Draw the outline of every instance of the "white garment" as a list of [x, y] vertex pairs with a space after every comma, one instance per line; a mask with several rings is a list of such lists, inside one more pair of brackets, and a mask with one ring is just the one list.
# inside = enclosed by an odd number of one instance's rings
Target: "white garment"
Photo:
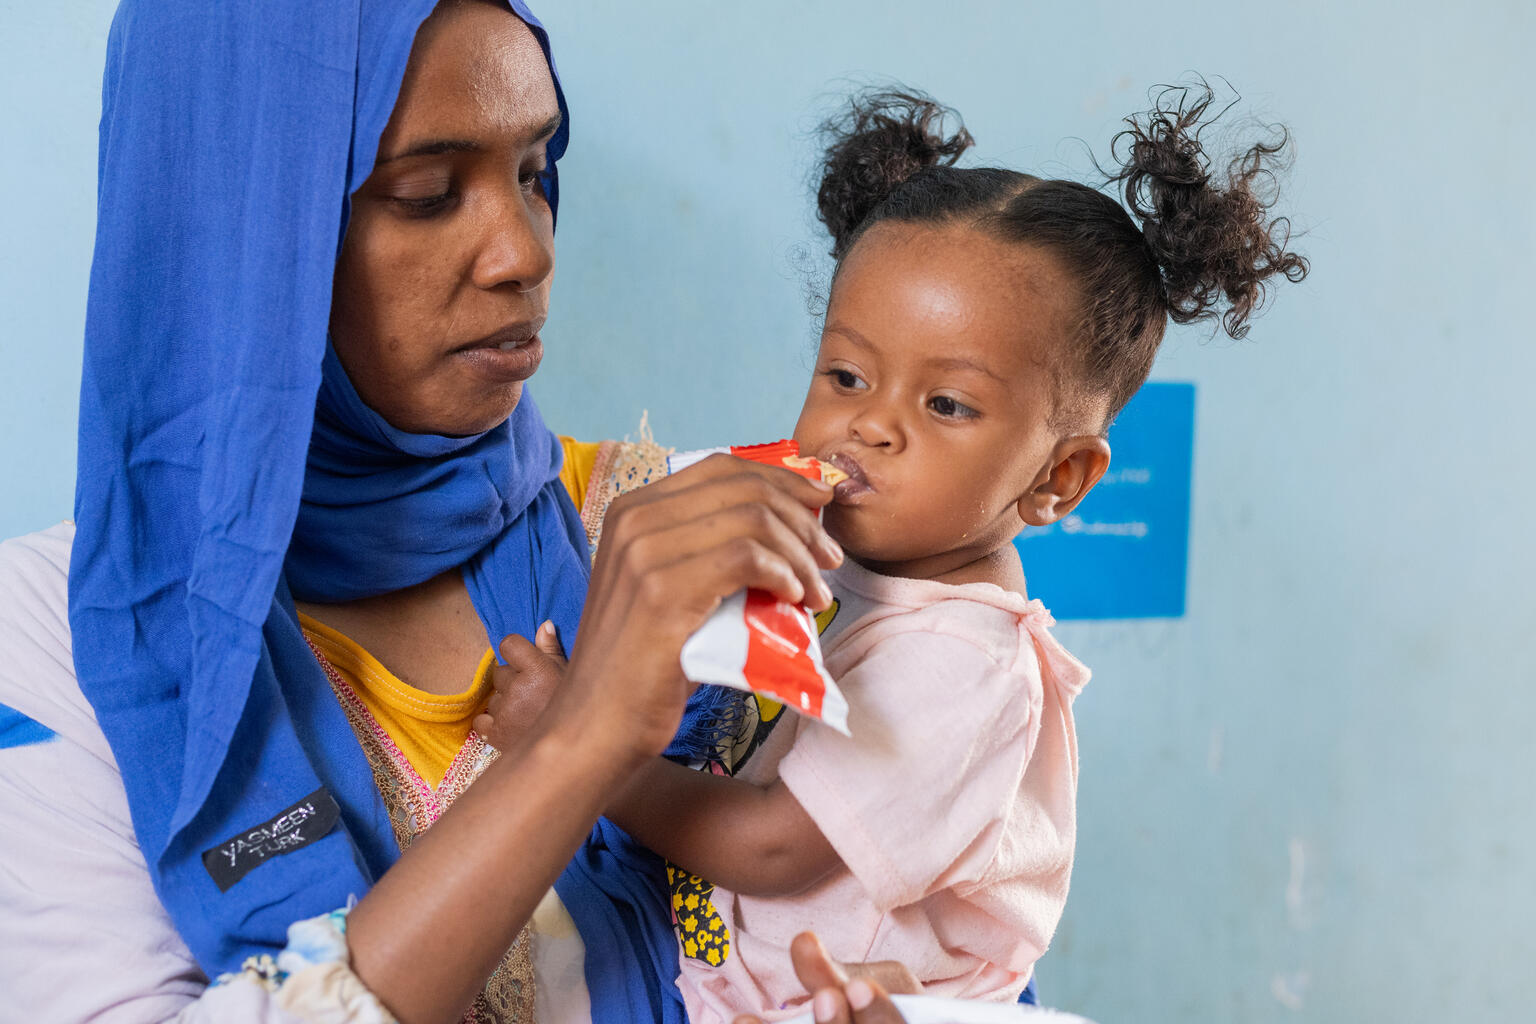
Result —
[[[75, 679], [67, 617], [67, 574], [74, 527], [65, 524], [0, 544], [0, 701], [57, 735], [40, 742], [0, 750], [0, 1018], [64, 1024], [75, 1021], [270, 1024], [300, 1021], [365, 1024], [393, 1019], [343, 962], [318, 963], [294, 974], [274, 991], [246, 972], [211, 987], [157, 898], [132, 827], [125, 793], [113, 755]], [[543, 1024], [577, 1024], [591, 1019], [583, 971], [584, 947], [566, 910], [551, 891], [535, 913], [533, 945], [538, 1020]]]

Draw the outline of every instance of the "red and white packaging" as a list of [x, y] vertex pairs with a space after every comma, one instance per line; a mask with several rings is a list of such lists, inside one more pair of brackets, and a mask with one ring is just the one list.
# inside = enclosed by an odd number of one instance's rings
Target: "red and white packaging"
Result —
[[[700, 629], [689, 638], [681, 651], [683, 673], [693, 682], [717, 684], [761, 694], [848, 735], [846, 700], [824, 668], [815, 619], [806, 606], [789, 604], [762, 590], [745, 589], [725, 600]], [[715, 453], [726, 453], [762, 463], [784, 467], [810, 479], [826, 480], [828, 473], [840, 478], [840, 471], [813, 458], [801, 457], [796, 441], [786, 440], [768, 444], [709, 449], [675, 454], [668, 458], [668, 472], [676, 472]]]

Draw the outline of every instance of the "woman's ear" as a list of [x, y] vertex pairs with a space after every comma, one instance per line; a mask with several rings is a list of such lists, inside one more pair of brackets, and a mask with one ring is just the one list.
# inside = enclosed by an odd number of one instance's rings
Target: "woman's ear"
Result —
[[1099, 435], [1081, 435], [1061, 440], [1053, 451], [1049, 467], [1032, 488], [1019, 499], [1018, 514], [1025, 525], [1039, 527], [1051, 525], [1070, 513], [1103, 476], [1110, 462], [1110, 448], [1105, 438]]

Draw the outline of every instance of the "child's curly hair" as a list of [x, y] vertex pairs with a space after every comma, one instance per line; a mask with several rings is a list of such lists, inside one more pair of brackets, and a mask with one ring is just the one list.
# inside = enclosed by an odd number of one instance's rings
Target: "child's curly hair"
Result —
[[1104, 429], [1146, 379], [1169, 319], [1181, 324], [1218, 318], [1234, 339], [1247, 334], [1249, 317], [1264, 304], [1267, 282], [1277, 274], [1298, 282], [1308, 273], [1307, 259], [1289, 250], [1289, 220], [1269, 217], [1275, 171], [1285, 156], [1290, 136], [1282, 127], [1272, 140], [1257, 142], [1230, 162], [1218, 178], [1201, 144], [1201, 131], [1221, 115], [1210, 116], [1214, 93], [1203, 85], [1161, 88], [1149, 113], [1125, 119], [1128, 127], [1115, 137], [1111, 151], [1119, 166], [1108, 173], [1102, 188], [1117, 186], [1125, 206], [1104, 191], [1077, 182], [1045, 179], [1002, 168], [957, 168], [955, 162], [974, 142], [954, 112], [917, 91], [872, 91], [855, 96], [844, 113], [821, 126], [827, 146], [818, 196], [818, 215], [833, 236], [832, 254], [839, 265], [864, 233], [881, 221], [966, 223], [1008, 242], [1045, 247], [1054, 254], [1078, 282], [1081, 294], [1075, 379], [1082, 396], [1107, 403]]

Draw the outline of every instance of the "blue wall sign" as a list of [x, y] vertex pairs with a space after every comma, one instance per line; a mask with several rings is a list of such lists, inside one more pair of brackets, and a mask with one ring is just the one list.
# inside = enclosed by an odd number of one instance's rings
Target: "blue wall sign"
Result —
[[1022, 558], [1029, 596], [1040, 598], [1057, 619], [1119, 619], [1183, 617], [1185, 605], [1195, 394], [1193, 383], [1147, 383], [1127, 405], [1110, 430], [1111, 466], [1102, 480], [1074, 512], [1049, 528], [1027, 529], [1014, 541]]

